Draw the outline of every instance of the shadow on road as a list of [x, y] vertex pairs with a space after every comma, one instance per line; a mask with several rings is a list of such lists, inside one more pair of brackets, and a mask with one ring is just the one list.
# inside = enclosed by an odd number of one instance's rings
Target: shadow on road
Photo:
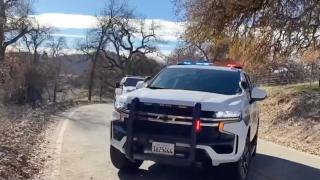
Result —
[[[320, 174], [320, 169], [313, 168], [302, 164], [286, 160], [270, 156], [261, 154], [257, 154], [255, 158], [252, 159], [251, 170], [249, 180], [319, 180]], [[217, 168], [209, 171], [201, 170], [194, 170], [185, 168], [181, 168], [162, 165], [154, 164], [146, 170], [141, 169], [137, 172], [133, 174], [127, 174], [120, 171], [119, 170], [118, 175], [119, 179], [124, 180], [187, 180], [230, 180], [232, 179], [227, 179], [223, 176], [231, 172], [226, 171], [222, 173], [222, 170]]]
[[261, 154], [257, 154], [257, 155], [254, 159], [251, 165], [255, 173], [259, 174], [266, 175], [271, 178], [275, 180], [319, 180], [320, 178], [320, 169], [315, 168], [302, 164], [270, 156]]
[[119, 179], [122, 180], [174, 180], [198, 180], [202, 179], [207, 180], [208, 178], [206, 177], [212, 177], [213, 173], [212, 173], [208, 171], [198, 170], [194, 170], [186, 168], [180, 167], [174, 167], [162, 165], [154, 164], [147, 169], [149, 170], [143, 170], [141, 169], [133, 174], [127, 174], [120, 171], [118, 173]]

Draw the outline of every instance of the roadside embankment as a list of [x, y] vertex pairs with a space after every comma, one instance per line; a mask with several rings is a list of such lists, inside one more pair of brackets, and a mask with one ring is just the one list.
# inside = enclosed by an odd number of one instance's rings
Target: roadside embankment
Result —
[[261, 110], [260, 130], [259, 138], [266, 140], [282, 145], [298, 150], [320, 156], [320, 90], [317, 84], [303, 84], [301, 85], [297, 85], [282, 87], [262, 87], [267, 90], [268, 98], [260, 103]]

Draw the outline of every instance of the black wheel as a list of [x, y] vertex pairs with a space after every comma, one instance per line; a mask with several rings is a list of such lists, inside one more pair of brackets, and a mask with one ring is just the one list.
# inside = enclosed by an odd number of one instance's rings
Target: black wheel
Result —
[[258, 137], [259, 127], [259, 123], [258, 121], [258, 125], [256, 134], [252, 142], [252, 143], [251, 147], [254, 148], [254, 149], [252, 153], [251, 157], [254, 157], [256, 155], [257, 151]]
[[252, 148], [254, 148], [253, 152], [252, 153], [251, 157], [255, 157], [257, 152], [257, 148], [258, 138], [258, 130], [252, 142]]
[[116, 168], [124, 172], [133, 172], [139, 169], [139, 168], [143, 162], [142, 160], [136, 160], [133, 162], [129, 160], [126, 156], [117, 149], [115, 147], [111, 146], [110, 147], [110, 155], [111, 161], [115, 168]]
[[228, 164], [225, 168], [228, 168], [224, 170], [230, 173], [227, 173], [228, 177], [227, 179], [234, 180], [247, 180], [249, 175], [250, 165], [250, 156], [251, 158], [250, 147], [251, 143], [250, 142], [250, 137], [247, 137], [245, 146], [244, 151], [241, 157], [237, 162]]

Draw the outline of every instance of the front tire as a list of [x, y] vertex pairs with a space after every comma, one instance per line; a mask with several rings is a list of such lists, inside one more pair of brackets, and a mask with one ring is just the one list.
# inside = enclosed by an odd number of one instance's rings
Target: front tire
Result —
[[119, 169], [120, 171], [127, 172], [133, 172], [139, 169], [143, 162], [142, 160], [136, 160], [133, 162], [129, 160], [126, 156], [117, 149], [111, 145], [110, 148], [110, 155], [111, 161], [115, 168]]
[[248, 136], [246, 140], [246, 144], [244, 150], [244, 151], [241, 157], [237, 162], [233, 163], [227, 164], [225, 171], [230, 173], [227, 173], [228, 177], [227, 179], [234, 180], [247, 180], [249, 176], [250, 166], [251, 151], [250, 147], [251, 145], [250, 141], [250, 137]]
[[252, 144], [252, 148], [255, 148], [252, 153], [251, 157], [255, 157], [257, 152], [257, 148], [258, 138], [258, 130], [253, 140]]
[[254, 138], [252, 142], [252, 146], [250, 147], [255, 148], [253, 152], [252, 153], [251, 157], [255, 157], [257, 152], [258, 137], [259, 127], [260, 120], [258, 123], [257, 131]]

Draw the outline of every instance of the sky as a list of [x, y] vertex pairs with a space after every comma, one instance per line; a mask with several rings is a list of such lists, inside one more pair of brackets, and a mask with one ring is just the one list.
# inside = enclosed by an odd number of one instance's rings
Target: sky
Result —
[[[85, 29], [91, 27], [94, 23], [94, 15], [97, 15], [104, 6], [108, 0], [38, 0], [35, 4], [36, 13], [35, 17], [40, 23], [54, 26], [58, 28], [59, 32], [54, 35], [57, 36], [63, 36], [67, 39], [69, 47], [74, 48], [75, 42], [78, 38], [83, 38], [85, 35]], [[168, 0], [129, 0], [129, 4], [134, 7], [137, 13], [143, 15], [148, 19], [147, 22], [152, 22], [149, 20], [154, 19], [161, 28], [157, 32], [163, 40], [167, 42], [166, 44], [159, 46], [160, 49], [163, 54], [167, 55], [171, 52], [178, 42], [176, 36], [177, 33], [183, 30], [174, 20], [175, 18], [173, 10], [173, 4]]]

